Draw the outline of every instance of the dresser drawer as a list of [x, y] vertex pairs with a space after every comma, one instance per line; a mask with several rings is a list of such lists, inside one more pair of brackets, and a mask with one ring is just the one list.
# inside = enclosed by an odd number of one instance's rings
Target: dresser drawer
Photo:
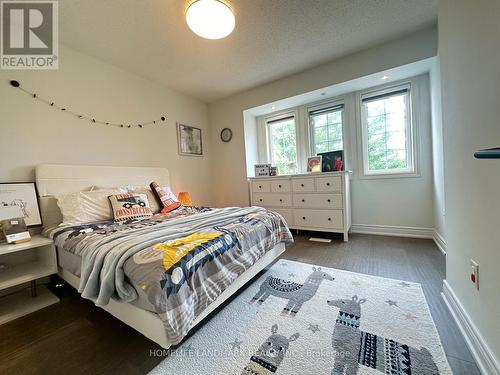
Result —
[[291, 194], [286, 194], [271, 193], [267, 194], [253, 194], [253, 204], [258, 206], [267, 207], [284, 207], [291, 206]]
[[300, 227], [322, 228], [329, 229], [334, 229], [343, 230], [343, 210], [324, 210], [302, 209], [294, 209], [293, 213], [295, 226]]
[[316, 191], [321, 192], [341, 192], [342, 190], [342, 177], [340, 176], [329, 176], [327, 177], [321, 177], [316, 179]]
[[293, 199], [294, 207], [303, 208], [310, 208], [333, 209], [339, 209], [343, 208], [343, 195], [338, 193], [326, 194], [300, 194], [295, 193]]
[[269, 181], [252, 181], [251, 184], [251, 191], [255, 193], [256, 192], [270, 192], [271, 187], [270, 189], [271, 182]]
[[283, 217], [288, 225], [291, 226], [293, 225], [293, 217], [292, 210], [290, 209], [284, 209], [274, 208], [270, 210], [278, 213], [283, 216]]
[[276, 193], [287, 193], [291, 191], [291, 185], [289, 180], [278, 180], [274, 181], [271, 181], [270, 186], [270, 188], [271, 192]]
[[294, 193], [295, 192], [313, 192], [315, 191], [315, 187], [314, 178], [298, 178], [292, 180], [292, 185]]

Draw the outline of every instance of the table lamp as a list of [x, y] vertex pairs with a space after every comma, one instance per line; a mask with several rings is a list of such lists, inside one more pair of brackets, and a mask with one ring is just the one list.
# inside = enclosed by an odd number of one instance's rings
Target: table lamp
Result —
[[187, 192], [179, 192], [177, 196], [178, 199], [180, 203], [184, 206], [191, 206], [193, 205], [191, 197], [189, 193]]

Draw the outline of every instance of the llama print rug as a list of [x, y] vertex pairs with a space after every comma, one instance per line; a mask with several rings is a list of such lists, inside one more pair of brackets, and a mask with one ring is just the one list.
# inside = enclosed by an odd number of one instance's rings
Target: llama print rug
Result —
[[353, 375], [360, 374], [419, 374], [424, 375], [452, 373], [448, 364], [420, 284], [371, 276], [284, 260], [280, 260], [179, 347], [173, 350], [150, 374], [240, 374], [244, 375], [301, 374]]

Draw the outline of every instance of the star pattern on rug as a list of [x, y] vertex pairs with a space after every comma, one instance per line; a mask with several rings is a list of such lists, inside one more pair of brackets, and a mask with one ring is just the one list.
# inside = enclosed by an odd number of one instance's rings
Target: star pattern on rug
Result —
[[408, 320], [410, 320], [414, 322], [416, 321], [418, 317], [409, 312], [405, 314], [404, 313], [404, 317]]
[[243, 341], [241, 341], [236, 338], [233, 342], [229, 343], [230, 346], [231, 344], [231, 349], [233, 350], [237, 349], [239, 350], [241, 349], [240, 346], [242, 342]]
[[399, 307], [397, 304], [397, 302], [392, 300], [386, 300], [388, 301], [384, 301], [390, 306], [394, 306]]
[[404, 282], [402, 282], [399, 284], [403, 287], [410, 287], [411, 285], [411, 284]]
[[355, 287], [359, 287], [361, 284], [359, 281], [355, 280], [350, 283]]
[[289, 266], [287, 265], [289, 264], [285, 262], [281, 262], [280, 265], [280, 266], [285, 267]]
[[297, 275], [294, 273], [290, 273], [289, 272], [288, 277], [294, 277]]
[[318, 332], [319, 330], [320, 332], [319, 326], [316, 324], [317, 325], [309, 324], [309, 327], [306, 329], [312, 331], [314, 333]]

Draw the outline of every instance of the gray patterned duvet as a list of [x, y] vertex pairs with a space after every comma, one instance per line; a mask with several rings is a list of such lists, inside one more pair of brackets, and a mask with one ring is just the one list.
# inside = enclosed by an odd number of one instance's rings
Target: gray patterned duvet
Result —
[[281, 215], [257, 207], [212, 209], [182, 207], [166, 215], [158, 215], [146, 220], [122, 223], [107, 222], [55, 228], [49, 234], [54, 240], [62, 259], [81, 259], [81, 272], [72, 272], [80, 277], [79, 291], [83, 297], [93, 300], [98, 306], [106, 305], [111, 298], [130, 303], [144, 297], [163, 321], [169, 341], [175, 345], [186, 335], [196, 319], [225, 289], [267, 252], [280, 242], [289, 243], [294, 240]]

